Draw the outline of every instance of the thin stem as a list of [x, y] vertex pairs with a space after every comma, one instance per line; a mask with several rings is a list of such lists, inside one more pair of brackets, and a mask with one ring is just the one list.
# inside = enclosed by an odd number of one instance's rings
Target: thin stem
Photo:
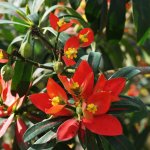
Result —
[[[56, 38], [55, 45], [54, 49], [56, 53], [58, 41], [60, 33], [58, 31]], [[59, 58], [58, 57], [58, 59], [59, 59]]]
[[18, 52], [18, 51], [15, 50], [12, 54], [12, 55], [17, 57], [21, 59], [23, 61], [31, 64], [39, 68], [49, 69], [53, 70], [53, 66], [46, 66], [44, 65], [29, 59], [27, 59], [21, 56]]
[[51, 44], [43, 35], [43, 33], [41, 33], [40, 29], [38, 27], [34, 27], [30, 30], [32, 30], [32, 34], [37, 36], [41, 41], [48, 49], [52, 51], [54, 58], [55, 61], [56, 59], [56, 55], [54, 51], [55, 50], [53, 46]]

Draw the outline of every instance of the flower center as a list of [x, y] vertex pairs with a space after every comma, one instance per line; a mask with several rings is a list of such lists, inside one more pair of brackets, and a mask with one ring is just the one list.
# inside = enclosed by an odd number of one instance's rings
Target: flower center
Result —
[[80, 41], [84, 43], [84, 42], [88, 42], [87, 34], [80, 34], [79, 37]]
[[79, 95], [81, 91], [80, 92], [80, 87], [78, 83], [79, 82], [73, 82], [71, 86], [71, 88], [73, 91], [75, 95]]
[[61, 27], [65, 24], [67, 23], [63, 20], [65, 19], [63, 18], [61, 19], [57, 22], [57, 24], [60, 28]]
[[4, 59], [4, 56], [2, 51], [0, 51], [0, 59]]
[[55, 97], [53, 97], [52, 100], [51, 104], [54, 106], [59, 105], [61, 102], [61, 98], [57, 96]]
[[72, 59], [77, 57], [77, 49], [75, 48], [68, 48], [66, 52], [65, 50], [65, 54], [67, 58]]
[[90, 104], [88, 104], [86, 109], [90, 112], [94, 114], [95, 114], [95, 113], [97, 110], [97, 106], [92, 103]]
[[75, 90], [79, 88], [79, 86], [78, 82], [74, 82], [73, 81], [72, 86], [71, 88]]

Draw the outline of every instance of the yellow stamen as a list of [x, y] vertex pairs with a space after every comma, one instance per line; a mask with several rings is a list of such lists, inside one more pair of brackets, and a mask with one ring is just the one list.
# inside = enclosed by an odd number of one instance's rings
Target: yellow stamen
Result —
[[97, 106], [92, 103], [87, 105], [87, 110], [92, 113], [94, 114], [97, 110]]
[[54, 106], [58, 105], [62, 102], [61, 101], [60, 97], [57, 96], [53, 98], [51, 104]]
[[64, 18], [63, 18], [61, 19], [57, 22], [57, 24], [59, 27], [63, 27], [61, 26], [67, 23], [66, 22], [65, 23]]
[[2, 51], [0, 51], [0, 59], [4, 59], [4, 55]]
[[77, 56], [77, 49], [75, 48], [68, 48], [65, 52], [66, 57], [70, 59], [76, 58]]
[[82, 42], [88, 42], [88, 39], [86, 34], [81, 34], [80, 33], [79, 38], [81, 41]]
[[72, 85], [71, 89], [72, 88], [74, 90], [79, 88], [79, 84], [77, 82], [73, 82]]

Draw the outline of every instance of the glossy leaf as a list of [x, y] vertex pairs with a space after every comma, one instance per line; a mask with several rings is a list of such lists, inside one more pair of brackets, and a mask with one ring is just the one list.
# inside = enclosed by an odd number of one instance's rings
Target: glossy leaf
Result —
[[143, 1], [137, 0], [132, 0], [133, 4], [133, 14], [135, 25], [137, 29], [137, 37], [138, 41], [141, 39], [148, 30], [150, 26], [150, 12], [149, 14], [150, 6], [150, 0], [145, 0], [143, 4]]
[[119, 136], [109, 137], [105, 137], [112, 146], [112, 148], [113, 146], [115, 150], [135, 150], [134, 144], [133, 146], [131, 143], [125, 136], [121, 135]]
[[88, 62], [92, 68], [94, 72], [94, 74], [98, 73], [99, 69], [100, 62], [101, 58], [101, 53], [97, 52], [90, 52], [88, 59]]
[[93, 0], [88, 0], [86, 4], [85, 12], [87, 20], [88, 20], [90, 24], [92, 29], [96, 32], [99, 28], [101, 31], [106, 24], [106, 20], [107, 8], [107, 4], [106, 0], [99, 0], [91, 1]]
[[44, 2], [44, 0], [34, 0], [32, 4], [31, 12], [33, 13], [37, 13], [41, 6]]
[[131, 112], [146, 111], [146, 108], [144, 103], [137, 97], [121, 96], [120, 97], [120, 101], [113, 103], [112, 104], [110, 108], [110, 109], [109, 113], [114, 114], [127, 113]]
[[110, 78], [111, 80], [111, 78], [124, 77], [128, 80], [139, 74], [140, 74], [141, 71], [135, 67], [131, 66], [129, 67], [124, 67], [112, 75]]
[[71, 4], [72, 8], [76, 10], [79, 6], [81, 2], [81, 0], [69, 0], [70, 4]]
[[43, 121], [36, 124], [29, 128], [28, 129], [25, 133], [24, 136], [24, 140], [25, 142], [29, 141], [34, 138], [38, 135], [40, 135], [40, 134], [53, 128], [58, 126], [60, 123], [66, 119], [66, 117], [62, 117], [60, 118], [56, 118], [50, 119], [52, 118], [45, 120], [43, 120]]
[[13, 95], [16, 95], [16, 93], [20, 94], [18, 95], [21, 96], [25, 95], [29, 87], [31, 79], [32, 72], [33, 66], [27, 63], [25, 63], [20, 60], [19, 60], [15, 63], [14, 72], [15, 72], [13, 77], [12, 80], [11, 90]]
[[121, 39], [124, 31], [125, 19], [125, 11], [126, 13], [125, 5], [126, 1], [124, 0], [111, 0], [110, 4], [110, 8], [108, 12], [108, 19], [106, 31], [107, 39], [110, 40], [114, 39], [119, 40]]

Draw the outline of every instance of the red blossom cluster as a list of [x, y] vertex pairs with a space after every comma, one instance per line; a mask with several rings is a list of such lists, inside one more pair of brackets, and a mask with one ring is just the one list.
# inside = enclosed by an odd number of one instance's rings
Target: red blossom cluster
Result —
[[[81, 47], [86, 47], [90, 45], [93, 41], [94, 40], [94, 36], [93, 31], [89, 28], [85, 28], [81, 30], [80, 31], [76, 36], [74, 36], [70, 37], [66, 42], [64, 48], [64, 56], [62, 57], [66, 65], [66, 66], [70, 66], [75, 64], [74, 58], [78, 57], [77, 56], [78, 49]], [[58, 32], [61, 32], [66, 30], [72, 26], [77, 21], [73, 20], [69, 21], [71, 22], [66, 22], [63, 17], [60, 19], [52, 13], [50, 13], [49, 18], [50, 24], [52, 28]]]
[[[122, 91], [125, 85], [126, 81], [123, 77], [107, 80], [103, 74], [100, 75], [98, 80], [96, 84], [94, 84], [94, 74], [92, 69], [86, 61], [82, 61], [76, 70], [72, 78], [67, 78], [69, 77], [59, 74], [58, 76], [64, 87], [68, 93], [66, 93], [64, 89], [51, 78], [48, 80], [47, 87], [47, 93], [33, 94], [29, 97], [33, 104], [42, 111], [55, 117], [62, 116], [71, 116], [71, 119], [69, 119], [59, 126], [57, 133], [57, 139], [61, 141], [69, 140], [77, 135], [77, 133], [84, 133], [86, 128], [94, 133], [107, 136], [113, 136], [122, 134], [122, 128], [120, 123], [116, 117], [106, 113], [109, 111], [111, 103], [119, 100], [119, 95]], [[68, 99], [68, 94], [72, 95]], [[113, 126], [109, 125], [113, 123]], [[72, 100], [73, 102], [69, 101]]]

